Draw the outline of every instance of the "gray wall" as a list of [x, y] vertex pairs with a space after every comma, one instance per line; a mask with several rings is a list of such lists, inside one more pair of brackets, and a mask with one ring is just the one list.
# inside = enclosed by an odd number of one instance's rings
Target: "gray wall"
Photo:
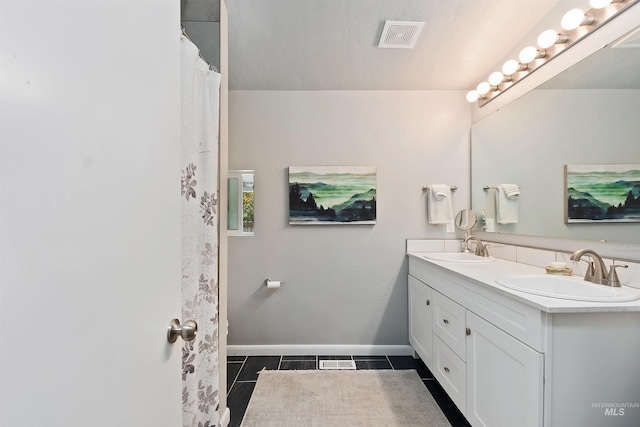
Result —
[[181, 24], [185, 29], [190, 38], [198, 47], [207, 62], [220, 70], [220, 0], [181, 0]]
[[[440, 226], [430, 226], [426, 219], [426, 202], [421, 186], [435, 183], [455, 184], [460, 188], [453, 196], [454, 212], [469, 205], [469, 146], [470, 108], [461, 91], [315, 91], [230, 91], [230, 169], [256, 169], [255, 237], [229, 237], [229, 345], [290, 344], [333, 344], [408, 345], [407, 318], [407, 264], [405, 254], [405, 239], [455, 237]], [[376, 165], [378, 175], [377, 225], [372, 226], [288, 226], [287, 167], [292, 165]], [[287, 282], [280, 290], [267, 290], [263, 284], [265, 278]]]

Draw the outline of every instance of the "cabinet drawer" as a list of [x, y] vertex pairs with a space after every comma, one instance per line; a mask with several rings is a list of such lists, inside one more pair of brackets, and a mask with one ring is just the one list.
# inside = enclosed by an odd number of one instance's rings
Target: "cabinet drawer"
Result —
[[434, 366], [433, 373], [436, 378], [452, 400], [464, 415], [466, 415], [466, 363], [451, 350], [438, 336], [434, 334], [433, 339], [433, 356]]
[[466, 326], [465, 315], [466, 311], [464, 307], [460, 305], [436, 291], [433, 291], [433, 327], [434, 333], [458, 355], [462, 360], [466, 360], [466, 338], [465, 340]]

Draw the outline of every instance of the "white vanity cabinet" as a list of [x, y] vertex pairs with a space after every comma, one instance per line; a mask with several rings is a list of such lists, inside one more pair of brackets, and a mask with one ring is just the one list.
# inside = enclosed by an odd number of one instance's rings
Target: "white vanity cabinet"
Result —
[[[467, 291], [463, 288], [437, 277], [427, 277], [414, 269], [409, 276], [409, 325], [411, 345], [429, 368], [450, 397], [473, 426], [498, 427], [502, 426], [537, 427], [542, 426], [543, 389], [544, 367], [542, 354], [518, 340], [472, 311], [466, 304], [465, 298], [456, 298]], [[527, 323], [518, 312], [518, 306], [507, 311], [499, 304], [495, 307], [484, 307], [484, 311], [492, 311], [493, 318], [520, 328]], [[484, 301], [479, 295], [467, 294], [476, 304], [483, 305]], [[427, 298], [430, 304], [423, 303]]]
[[585, 303], [547, 299], [532, 299], [494, 285], [496, 275], [521, 271], [532, 273], [532, 267], [499, 260], [489, 265], [463, 266], [452, 263], [451, 267], [409, 256], [409, 317], [410, 343], [473, 427], [564, 427], [571, 426], [592, 427], [636, 427], [640, 425], [640, 301], [619, 304]]

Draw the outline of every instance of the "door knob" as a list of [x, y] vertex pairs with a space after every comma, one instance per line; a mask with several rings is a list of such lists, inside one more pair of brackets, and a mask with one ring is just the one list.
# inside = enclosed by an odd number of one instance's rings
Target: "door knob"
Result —
[[197, 331], [197, 323], [192, 320], [187, 320], [181, 325], [179, 319], [172, 319], [168, 328], [167, 333], [167, 339], [169, 343], [175, 343], [178, 337], [181, 336], [184, 341], [191, 341], [195, 338]]

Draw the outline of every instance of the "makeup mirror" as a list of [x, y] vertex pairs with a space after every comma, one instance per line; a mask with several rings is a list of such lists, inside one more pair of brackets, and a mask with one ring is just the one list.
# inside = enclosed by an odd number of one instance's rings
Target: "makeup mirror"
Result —
[[474, 227], [477, 222], [477, 218], [475, 213], [469, 209], [463, 209], [456, 214], [455, 220], [455, 224], [457, 228], [466, 232], [470, 230]]

